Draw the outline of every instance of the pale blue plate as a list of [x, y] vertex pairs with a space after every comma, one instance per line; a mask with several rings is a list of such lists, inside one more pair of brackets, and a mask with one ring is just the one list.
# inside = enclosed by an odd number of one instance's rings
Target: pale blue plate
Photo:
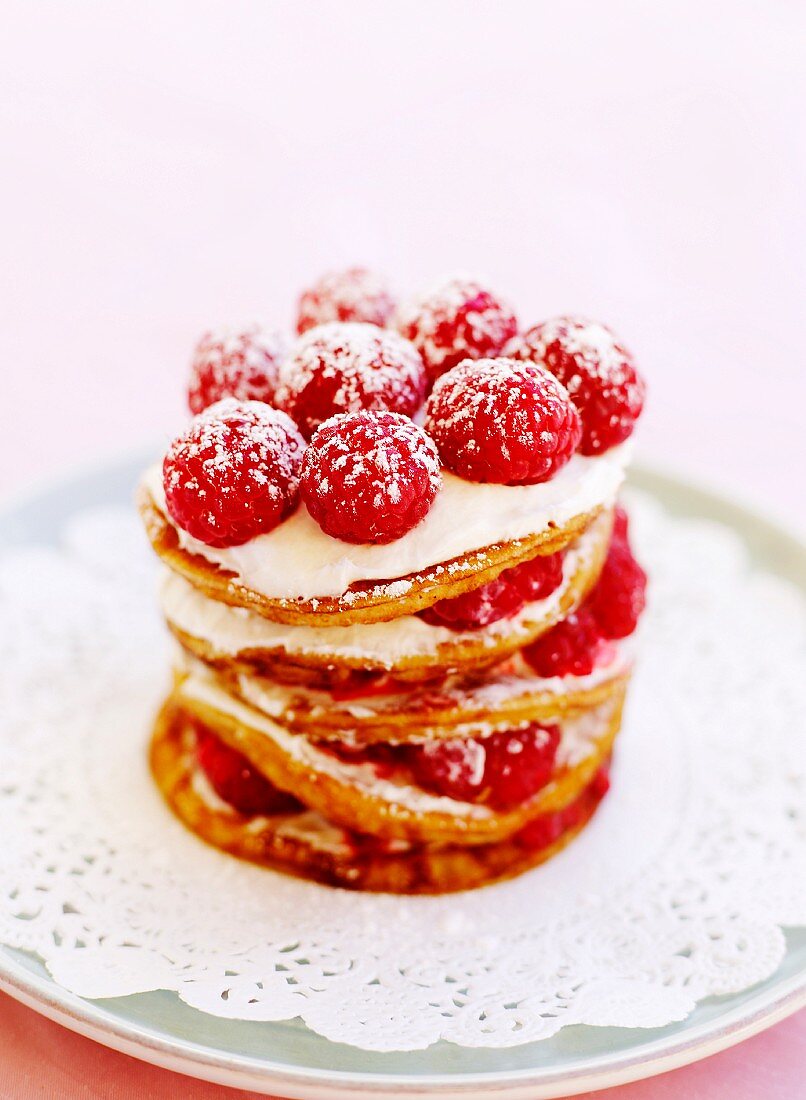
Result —
[[[776, 975], [743, 994], [704, 1001], [686, 1021], [656, 1030], [568, 1027], [552, 1039], [507, 1050], [469, 1050], [441, 1042], [421, 1052], [376, 1054], [332, 1043], [297, 1023], [252, 1023], [212, 1018], [182, 1004], [174, 993], [158, 992], [102, 1001], [86, 1001], [58, 987], [35, 957], [0, 947], [0, 987], [38, 1011], [102, 1043], [158, 1065], [225, 1084], [290, 1097], [345, 1100], [355, 1096], [523, 1097], [529, 1100], [567, 1095], [650, 1076], [707, 1056], [773, 1024], [806, 1004], [806, 931], [789, 934], [787, 955]], [[147, 453], [77, 476], [30, 496], [0, 513], [0, 547], [54, 542], [66, 518], [88, 505], [130, 502], [138, 473], [147, 464]], [[665, 475], [638, 468], [631, 477], [632, 484], [655, 495], [671, 512], [714, 518], [737, 529], [758, 562], [806, 589], [806, 550], [794, 537], [744, 508]]]

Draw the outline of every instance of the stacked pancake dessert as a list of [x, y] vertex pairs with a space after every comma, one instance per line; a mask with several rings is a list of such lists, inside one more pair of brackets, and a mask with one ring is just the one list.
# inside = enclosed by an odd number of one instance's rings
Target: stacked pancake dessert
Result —
[[138, 503], [152, 545], [166, 567], [160, 589], [161, 610], [176, 641], [173, 688], [156, 721], [151, 747], [152, 772], [169, 805], [187, 826], [209, 843], [265, 866], [345, 887], [403, 893], [456, 891], [522, 872], [556, 853], [587, 824], [608, 788], [610, 764], [631, 669], [630, 638], [644, 604], [645, 575], [630, 552], [627, 515], [615, 502], [630, 454], [630, 435], [643, 405], [643, 384], [627, 351], [604, 326], [574, 317], [556, 318], [521, 332], [511, 311], [486, 287], [470, 279], [452, 279], [416, 301], [397, 309], [383, 281], [361, 268], [323, 278], [301, 297], [296, 344], [258, 327], [204, 337], [196, 351], [190, 388], [191, 424], [142, 480]]

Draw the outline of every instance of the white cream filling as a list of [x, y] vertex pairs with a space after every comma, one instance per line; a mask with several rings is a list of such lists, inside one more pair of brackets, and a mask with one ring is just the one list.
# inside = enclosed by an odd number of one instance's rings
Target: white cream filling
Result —
[[195, 540], [171, 521], [166, 509], [160, 464], [155, 464], [145, 474], [144, 482], [157, 508], [176, 529], [181, 547], [233, 573], [245, 586], [269, 598], [308, 599], [324, 596], [342, 596], [352, 584], [361, 581], [392, 581], [387, 587], [390, 595], [403, 594], [407, 587], [392, 580], [413, 574], [496, 543], [540, 534], [551, 526], [561, 527], [574, 518], [613, 502], [622, 483], [633, 445], [629, 441], [593, 458], [576, 454], [549, 482], [526, 486], [509, 486], [468, 482], [444, 470], [442, 487], [425, 519], [405, 536], [388, 545], [351, 545], [324, 534], [303, 506], [272, 531], [239, 546], [219, 549]]
[[[366, 794], [414, 812], [447, 814], [482, 819], [490, 817], [493, 812], [489, 807], [432, 794], [418, 787], [378, 776], [371, 764], [342, 761], [330, 753], [324, 752], [302, 734], [290, 732], [253, 708], [244, 704], [222, 689], [208, 674], [194, 672], [180, 685], [180, 694], [233, 718], [243, 725], [268, 737], [294, 760], [316, 772], [323, 773]], [[604, 730], [612, 705], [607, 703], [593, 710], [559, 721], [561, 736], [557, 759], [558, 764], [571, 766], [589, 755]]]
[[246, 609], [234, 607], [208, 598], [178, 574], [167, 571], [161, 583], [159, 597], [162, 611], [166, 619], [184, 633], [207, 643], [222, 655], [235, 656], [245, 651], [280, 649], [292, 653], [371, 661], [374, 667], [393, 668], [401, 659], [435, 655], [442, 644], [455, 644], [465, 638], [491, 645], [518, 630], [523, 624], [544, 619], [556, 613], [574, 575], [589, 561], [601, 533], [595, 529], [584, 532], [567, 551], [563, 563], [563, 578], [557, 589], [544, 599], [529, 603], [515, 616], [501, 620], [479, 630], [460, 632], [432, 625], [415, 615], [406, 615], [388, 622], [342, 626], [317, 627], [276, 623]]

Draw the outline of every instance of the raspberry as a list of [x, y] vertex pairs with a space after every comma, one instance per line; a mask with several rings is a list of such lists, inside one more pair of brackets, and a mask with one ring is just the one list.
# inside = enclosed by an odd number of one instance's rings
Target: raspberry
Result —
[[569, 461], [579, 441], [581, 430], [579, 416], [563, 386], [546, 370], [533, 364], [504, 358], [465, 361], [438, 379], [426, 405], [426, 427], [436, 441], [443, 464], [459, 476], [471, 481], [510, 484], [531, 484], [548, 480]]
[[503, 575], [507, 580], [520, 594], [527, 603], [547, 598], [559, 587], [563, 577], [563, 552], [558, 552], [551, 555], [539, 555], [506, 571]]
[[441, 485], [441, 473], [436, 449], [425, 431], [405, 416], [390, 412], [360, 412], [335, 415], [316, 431], [303, 459], [300, 492], [311, 516], [327, 534], [347, 542], [358, 543], [388, 543], [400, 538], [419, 523], [428, 512]]
[[312, 329], [299, 338], [281, 367], [276, 403], [292, 416], [308, 439], [319, 425], [336, 413], [366, 410], [389, 410], [410, 416], [418, 409], [424, 397], [426, 382], [425, 368], [416, 349], [396, 333], [383, 330], [373, 325], [332, 323]]
[[441, 601], [417, 613], [423, 620], [434, 626], [442, 626], [458, 631], [478, 629], [505, 618], [511, 618], [521, 610], [525, 603], [543, 599], [556, 589], [562, 578], [562, 553], [539, 557], [503, 572], [498, 578], [464, 594]]
[[629, 520], [626, 510], [620, 505], [615, 505], [614, 512], [612, 538], [615, 541], [627, 542], [629, 538]]
[[647, 577], [645, 572], [634, 557], [626, 537], [619, 537], [615, 532], [600, 576], [586, 603], [602, 637], [612, 640], [623, 638], [633, 633], [644, 608]]
[[299, 471], [305, 444], [295, 425], [286, 414], [261, 402], [242, 402], [226, 398], [193, 419], [188, 430], [171, 443], [163, 461], [163, 481], [167, 510], [174, 522], [194, 538], [210, 546], [225, 547], [239, 545], [259, 534], [272, 529], [297, 506]]
[[541, 815], [533, 820], [518, 833], [516, 839], [521, 845], [535, 851], [545, 848], [554, 843], [567, 831], [580, 826], [591, 814], [610, 789], [609, 769], [610, 765], [607, 760], [597, 772], [589, 784], [576, 799], [561, 810]]
[[300, 334], [315, 326], [330, 322], [367, 322], [382, 327], [387, 324], [396, 306], [383, 278], [363, 267], [353, 267], [342, 271], [330, 272], [322, 277], [301, 295], [298, 308], [297, 330]]
[[584, 606], [541, 636], [522, 651], [523, 657], [539, 676], [547, 678], [557, 676], [583, 676], [592, 672], [602, 647], [602, 642], [595, 619], [588, 609]]
[[198, 729], [197, 734], [197, 761], [216, 793], [221, 798], [243, 815], [275, 814], [297, 812], [303, 808], [293, 796], [275, 787], [251, 765], [247, 758], [224, 743], [208, 731]]
[[511, 618], [524, 607], [524, 599], [515, 587], [507, 582], [506, 575], [502, 574], [499, 578], [487, 583], [472, 591], [440, 601], [430, 607], [418, 612], [419, 617], [433, 626], [443, 626], [455, 631], [479, 629], [505, 618]]
[[400, 308], [395, 321], [397, 329], [419, 349], [432, 377], [436, 377], [467, 358], [476, 359], [498, 355], [508, 340], [517, 334], [517, 321], [511, 309], [477, 281], [461, 277], [448, 280], [431, 292]]
[[517, 835], [518, 842], [524, 847], [535, 852], [548, 847], [559, 840], [564, 830], [563, 811], [555, 811], [538, 816], [526, 825]]
[[188, 395], [190, 411], [196, 414], [225, 397], [232, 397], [242, 400], [258, 400], [271, 403], [276, 389], [279, 366], [287, 351], [284, 339], [279, 333], [263, 330], [258, 324], [238, 330], [224, 330], [206, 333], [198, 343], [193, 355]]
[[643, 408], [645, 387], [630, 354], [605, 326], [576, 317], [559, 317], [535, 326], [521, 336], [516, 336], [506, 347], [505, 354], [515, 359], [534, 362], [546, 367], [565, 385], [582, 418], [583, 430], [580, 446], [581, 454], [592, 455], [605, 451], [629, 437]]
[[422, 745], [409, 746], [409, 764], [419, 785], [443, 795], [463, 801], [484, 802], [502, 810], [520, 804], [546, 785], [551, 777], [560, 737], [559, 727], [532, 723], [522, 730], [495, 733], [483, 739], [433, 741]]

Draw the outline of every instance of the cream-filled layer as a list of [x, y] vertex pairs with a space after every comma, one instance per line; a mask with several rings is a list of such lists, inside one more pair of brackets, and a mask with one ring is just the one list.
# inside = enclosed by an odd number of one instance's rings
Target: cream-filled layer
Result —
[[[166, 509], [160, 465], [154, 465], [145, 474], [144, 483], [155, 505], [176, 530], [181, 547], [233, 573], [243, 585], [269, 598], [305, 599], [343, 595], [354, 582], [388, 581], [414, 574], [494, 544], [540, 534], [551, 527], [562, 527], [575, 518], [612, 503], [623, 481], [632, 448], [629, 441], [601, 455], [590, 457], [577, 454], [548, 482], [526, 486], [471, 483], [444, 471], [442, 488], [424, 521], [401, 538], [387, 545], [351, 545], [324, 534], [303, 506], [276, 528], [237, 547], [214, 548], [194, 539], [173, 523]], [[406, 593], [399, 581], [389, 585], [390, 595]]]
[[432, 625], [415, 615], [406, 615], [388, 622], [322, 627], [276, 623], [246, 609], [232, 606], [210, 599], [179, 575], [168, 570], [162, 580], [159, 597], [162, 611], [167, 621], [184, 633], [207, 643], [219, 654], [230, 656], [253, 650], [282, 650], [288, 653], [369, 661], [374, 667], [391, 669], [403, 659], [436, 655], [442, 644], [456, 645], [463, 637], [494, 646], [504, 637], [511, 635], [526, 623], [545, 620], [556, 614], [575, 575], [589, 563], [602, 532], [595, 528], [586, 532], [565, 552], [562, 583], [548, 597], [528, 604], [516, 615], [477, 630], [463, 632]]
[[[482, 819], [490, 817], [493, 812], [486, 806], [432, 794], [416, 786], [379, 776], [372, 764], [343, 761], [331, 753], [324, 751], [302, 734], [292, 733], [260, 712], [237, 699], [218, 685], [210, 674], [194, 670], [178, 688], [179, 695], [232, 718], [249, 729], [267, 736], [292, 759], [315, 772], [326, 774], [348, 786], [355, 787], [366, 794], [414, 812], [447, 814]], [[558, 721], [561, 734], [557, 757], [558, 766], [574, 766], [590, 754], [605, 731], [614, 705], [609, 701], [594, 709]]]
[[[537, 695], [563, 696], [587, 691], [629, 673], [632, 664], [631, 647], [622, 642], [605, 647], [600, 661], [588, 675], [540, 678], [519, 655], [507, 662], [505, 672], [488, 671], [485, 677], [468, 686], [457, 687], [449, 681], [427, 689], [428, 698], [442, 697], [447, 707], [460, 707], [467, 711], [492, 710]], [[281, 720], [302, 703], [311, 719], [333, 710], [357, 721], [382, 718], [386, 714], [407, 712], [407, 696], [391, 687], [388, 695], [378, 694], [352, 699], [334, 699], [327, 691], [283, 684], [266, 677], [241, 673], [237, 677], [237, 691], [246, 701], [270, 717]], [[180, 649], [175, 659], [177, 667], [185, 671], [201, 667], [202, 663]], [[439, 710], [440, 703], [432, 701], [428, 709]], [[475, 731], [480, 728], [477, 722], [472, 724]]]

